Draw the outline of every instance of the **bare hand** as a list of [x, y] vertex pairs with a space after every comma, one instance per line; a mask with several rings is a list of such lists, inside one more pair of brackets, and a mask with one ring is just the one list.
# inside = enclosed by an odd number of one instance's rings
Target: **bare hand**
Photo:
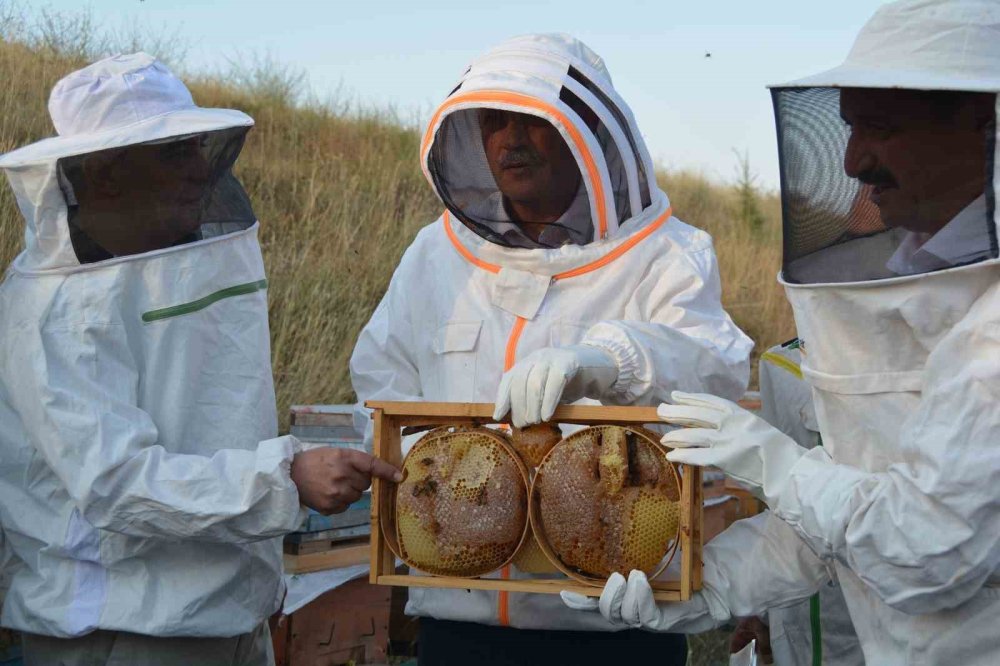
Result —
[[362, 494], [370, 485], [373, 476], [390, 481], [398, 482], [402, 480], [402, 473], [391, 465], [364, 452], [353, 449], [332, 447], [310, 449], [294, 456], [291, 468], [291, 478], [298, 490], [301, 503], [325, 515], [343, 512], [352, 503], [361, 498]]

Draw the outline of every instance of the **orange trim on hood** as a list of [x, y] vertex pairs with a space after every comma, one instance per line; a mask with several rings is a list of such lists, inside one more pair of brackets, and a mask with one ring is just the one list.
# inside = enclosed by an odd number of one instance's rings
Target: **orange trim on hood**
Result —
[[[613, 262], [629, 251], [661, 227], [672, 215], [672, 207], [669, 207], [662, 215], [646, 227], [599, 259], [570, 270], [559, 273], [553, 276], [553, 280], [559, 280], [577, 277], [601, 268]], [[486, 262], [480, 259], [461, 243], [451, 226], [450, 212], [446, 210], [443, 216], [443, 222], [446, 234], [457, 251], [469, 262], [482, 269], [495, 274], [500, 272], [501, 266]]]
[[553, 105], [528, 95], [498, 90], [479, 90], [458, 94], [445, 100], [437, 109], [429, 124], [421, 143], [421, 162], [426, 165], [435, 130], [441, 118], [449, 108], [460, 104], [471, 103], [501, 103], [536, 110], [552, 116], [564, 127], [582, 157], [586, 171], [590, 181], [596, 202], [600, 238], [605, 238], [608, 232], [607, 211], [604, 188], [597, 166], [580, 131], [567, 117]]

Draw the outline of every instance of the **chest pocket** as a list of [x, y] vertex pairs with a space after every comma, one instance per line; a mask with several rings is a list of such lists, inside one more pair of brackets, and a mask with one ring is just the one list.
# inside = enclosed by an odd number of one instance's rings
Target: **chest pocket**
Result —
[[426, 399], [433, 401], [447, 401], [466, 402], [480, 400], [492, 400], [493, 396], [474, 396], [478, 359], [477, 351], [482, 325], [482, 320], [466, 320], [464, 321], [450, 321], [439, 327], [435, 333], [432, 343], [432, 359], [431, 386], [425, 387], [424, 394]]

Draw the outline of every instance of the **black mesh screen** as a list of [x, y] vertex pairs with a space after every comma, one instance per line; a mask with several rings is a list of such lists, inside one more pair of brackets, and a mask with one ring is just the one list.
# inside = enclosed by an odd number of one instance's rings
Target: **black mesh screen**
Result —
[[[449, 210], [468, 227], [487, 240], [503, 246], [527, 248], [556, 247], [567, 243], [586, 244], [593, 240], [593, 224], [587, 190], [581, 178], [575, 198], [560, 219], [546, 225], [546, 229], [541, 235], [525, 233], [520, 224], [513, 223], [508, 202], [498, 186], [487, 160], [480, 123], [481, 115], [493, 110], [474, 108], [460, 110], [449, 114], [442, 122], [437, 132], [428, 160], [428, 167], [436, 188]], [[574, 163], [571, 168], [579, 169]]]
[[[842, 101], [842, 90], [834, 88], [790, 88], [772, 90], [777, 125], [783, 204], [783, 277], [793, 283], [866, 281], [939, 270], [996, 256], [992, 182], [995, 124], [992, 119], [992, 100], [969, 100], [953, 95], [886, 90], [870, 91], [848, 90]], [[971, 109], [990, 108], [990, 122], [978, 124]]]
[[71, 240], [80, 263], [91, 263], [118, 256], [132, 255], [242, 230], [254, 225], [255, 217], [247, 194], [231, 170], [241, 150], [249, 127], [241, 127], [122, 147], [59, 159], [60, 182], [67, 204]]

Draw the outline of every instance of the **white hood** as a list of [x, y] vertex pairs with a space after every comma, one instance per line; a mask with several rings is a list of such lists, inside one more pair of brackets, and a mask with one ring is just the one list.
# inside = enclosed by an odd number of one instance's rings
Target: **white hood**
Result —
[[[563, 33], [513, 37], [472, 62], [452, 92], [436, 110], [421, 143], [421, 163], [426, 177], [452, 214], [474, 229], [462, 212], [483, 205], [496, 193], [496, 185], [485, 166], [481, 139], [474, 115], [459, 113], [468, 109], [493, 108], [519, 112], [544, 118], [558, 129], [577, 161], [587, 196], [592, 226], [591, 240], [617, 237], [619, 228], [654, 207], [663, 212], [670, 206], [665, 194], [657, 188], [653, 164], [628, 105], [617, 95], [602, 59], [583, 43]], [[600, 121], [593, 132], [566, 100], [584, 104]]]

